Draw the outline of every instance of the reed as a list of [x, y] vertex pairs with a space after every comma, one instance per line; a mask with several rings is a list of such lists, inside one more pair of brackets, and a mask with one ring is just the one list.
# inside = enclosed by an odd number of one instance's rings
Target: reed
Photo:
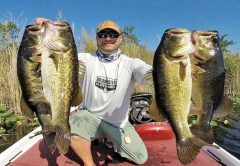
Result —
[[77, 42], [78, 42], [78, 48], [79, 52], [86, 52], [90, 53], [95, 51], [97, 49], [97, 45], [96, 42], [89, 34], [85, 29], [86, 28], [82, 28], [81, 33], [81, 37], [79, 38]]
[[5, 50], [0, 51], [0, 57], [1, 61], [0, 66], [0, 71], [1, 75], [0, 80], [0, 104], [4, 105], [10, 110], [14, 111], [15, 113], [19, 113], [21, 112], [20, 107], [20, 88], [17, 77], [17, 56], [18, 46], [14, 45], [9, 47]]
[[231, 53], [225, 53], [224, 57], [225, 61], [226, 69], [226, 75], [225, 92], [233, 101], [233, 103], [235, 107], [235, 111], [240, 111], [240, 65], [239, 67], [240, 61], [240, 53], [233, 54]]

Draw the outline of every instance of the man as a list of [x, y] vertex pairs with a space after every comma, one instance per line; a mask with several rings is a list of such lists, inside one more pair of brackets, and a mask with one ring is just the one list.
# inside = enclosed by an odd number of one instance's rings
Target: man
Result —
[[123, 39], [120, 28], [116, 23], [107, 20], [98, 25], [96, 33], [96, 39], [98, 48], [96, 52], [92, 53], [78, 53], [79, 60], [85, 64], [86, 68], [84, 78], [81, 84], [83, 95], [83, 99], [80, 110], [70, 116], [71, 136], [71, 147], [75, 152], [83, 161], [85, 166], [90, 166], [94, 165], [93, 159], [91, 153], [91, 140], [98, 138], [105, 137], [113, 143], [114, 150], [124, 157], [138, 164], [143, 164], [148, 159], [148, 154], [144, 143], [128, 120], [128, 114], [130, 102], [130, 97], [133, 92], [135, 82], [145, 83], [146, 79], [145, 75], [152, 67], [139, 59], [129, 57], [121, 53], [119, 47]]

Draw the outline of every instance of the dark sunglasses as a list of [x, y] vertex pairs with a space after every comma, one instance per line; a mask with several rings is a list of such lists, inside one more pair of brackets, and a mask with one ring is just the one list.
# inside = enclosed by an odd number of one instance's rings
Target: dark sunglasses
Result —
[[107, 38], [109, 36], [111, 38], [117, 38], [121, 35], [120, 34], [114, 31], [110, 31], [108, 32], [101, 32], [97, 33], [98, 38]]

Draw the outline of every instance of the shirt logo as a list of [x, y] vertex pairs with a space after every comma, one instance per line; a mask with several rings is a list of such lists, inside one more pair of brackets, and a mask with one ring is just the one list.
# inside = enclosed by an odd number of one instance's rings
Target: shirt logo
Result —
[[95, 82], [95, 86], [101, 89], [106, 93], [108, 91], [116, 90], [117, 84], [117, 79], [108, 78], [99, 76], [97, 76], [97, 80]]

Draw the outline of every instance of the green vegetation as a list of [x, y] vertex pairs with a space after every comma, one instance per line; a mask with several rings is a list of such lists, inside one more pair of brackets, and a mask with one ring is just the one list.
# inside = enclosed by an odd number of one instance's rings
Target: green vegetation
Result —
[[24, 116], [7, 109], [6, 107], [1, 104], [0, 105], [0, 152], [1, 152], [8, 147], [18, 140], [22, 138], [23, 136], [27, 134], [39, 125], [37, 119], [29, 120]]
[[127, 44], [132, 44], [139, 45], [140, 41], [137, 37], [134, 32], [135, 28], [134, 26], [125, 26], [122, 31], [122, 33], [125, 38], [124, 42], [122, 43]]
[[16, 40], [18, 37], [20, 30], [14, 22], [10, 21], [8, 21], [0, 23], [0, 43], [1, 49], [6, 49], [4, 50], [8, 49], [9, 46], [13, 46], [14, 45]]
[[225, 34], [221, 36], [220, 37], [221, 47], [222, 51], [226, 53], [230, 53], [231, 52], [228, 47], [235, 44], [235, 42], [234, 41], [225, 39], [225, 38], [229, 35]]

